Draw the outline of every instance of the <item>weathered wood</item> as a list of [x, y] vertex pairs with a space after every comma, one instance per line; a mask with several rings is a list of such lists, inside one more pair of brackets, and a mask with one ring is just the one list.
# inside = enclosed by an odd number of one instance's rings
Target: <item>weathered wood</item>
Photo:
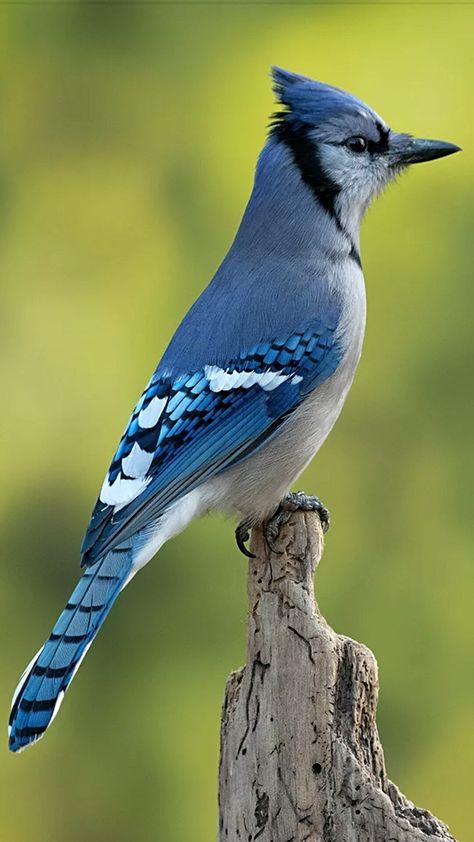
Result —
[[248, 591], [250, 610], [249, 617], [247, 666], [231, 675], [227, 683], [221, 723], [221, 757], [219, 775], [219, 842], [425, 842], [454, 842], [446, 826], [428, 812], [413, 806], [386, 777], [383, 752], [376, 727], [378, 688], [377, 665], [373, 654], [364, 646], [333, 631], [320, 614], [314, 599], [313, 574], [322, 554], [323, 538], [317, 515], [298, 512], [284, 528], [279, 538], [282, 555], [270, 553], [259, 529], [254, 530], [252, 549], [257, 557], [249, 563]]

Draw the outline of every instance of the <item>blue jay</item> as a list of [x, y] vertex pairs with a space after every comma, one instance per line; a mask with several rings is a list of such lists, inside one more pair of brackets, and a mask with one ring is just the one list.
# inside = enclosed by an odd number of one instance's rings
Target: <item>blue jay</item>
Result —
[[324, 442], [339, 415], [352, 382], [361, 351], [366, 315], [365, 291], [359, 249], [359, 225], [372, 199], [407, 165], [443, 157], [459, 150], [455, 145], [394, 132], [375, 111], [354, 96], [333, 87], [275, 67], [272, 78], [280, 110], [272, 119], [268, 137], [257, 164], [254, 186], [234, 242], [213, 279], [183, 319], [136, 406], [107, 473], [82, 546], [83, 574], [48, 639], [23, 673], [13, 699], [10, 721], [10, 749], [17, 752], [40, 738], [55, 717], [69, 685], [119, 593], [168, 540], [185, 528], [191, 520], [214, 508], [240, 515], [236, 541], [244, 552], [250, 526], [263, 521], [271, 547], [288, 512], [297, 508], [316, 509], [327, 529], [330, 515], [318, 499], [289, 493], [290, 487]]

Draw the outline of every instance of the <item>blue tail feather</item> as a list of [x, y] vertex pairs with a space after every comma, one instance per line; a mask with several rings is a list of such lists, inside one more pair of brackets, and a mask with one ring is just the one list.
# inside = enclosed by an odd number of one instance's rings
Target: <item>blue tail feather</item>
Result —
[[131, 553], [129, 549], [115, 549], [86, 570], [73, 592], [64, 610], [58, 619], [49, 638], [30, 664], [21, 678], [13, 699], [9, 723], [9, 746], [12, 751], [17, 752], [39, 739], [54, 719], [68, 687], [88, 649], [124, 585], [132, 569]]

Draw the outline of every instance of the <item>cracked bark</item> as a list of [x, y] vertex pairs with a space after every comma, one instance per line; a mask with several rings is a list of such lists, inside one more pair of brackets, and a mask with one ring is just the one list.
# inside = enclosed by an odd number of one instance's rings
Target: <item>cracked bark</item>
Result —
[[297, 512], [280, 532], [281, 555], [270, 553], [259, 528], [254, 530], [251, 547], [257, 558], [250, 560], [248, 582], [249, 605], [247, 666], [231, 674], [227, 683], [221, 721], [221, 754], [219, 774], [219, 842], [414, 842], [455, 842], [447, 827], [430, 813], [413, 805], [386, 776], [383, 752], [375, 723], [378, 692], [377, 664], [373, 655], [365, 646], [334, 632], [322, 617], [314, 598], [313, 575], [322, 553], [323, 537], [317, 514]]

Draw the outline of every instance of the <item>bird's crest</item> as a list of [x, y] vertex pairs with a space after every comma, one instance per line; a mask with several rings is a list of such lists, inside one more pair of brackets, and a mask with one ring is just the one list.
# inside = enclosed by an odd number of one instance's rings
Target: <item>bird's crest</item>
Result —
[[360, 109], [367, 110], [367, 106], [354, 96], [338, 88], [283, 69], [278, 67], [272, 67], [273, 88], [277, 100], [283, 107], [280, 111], [271, 116], [271, 127], [279, 125], [283, 122], [289, 122], [295, 125], [316, 125], [338, 114], [353, 112]]

